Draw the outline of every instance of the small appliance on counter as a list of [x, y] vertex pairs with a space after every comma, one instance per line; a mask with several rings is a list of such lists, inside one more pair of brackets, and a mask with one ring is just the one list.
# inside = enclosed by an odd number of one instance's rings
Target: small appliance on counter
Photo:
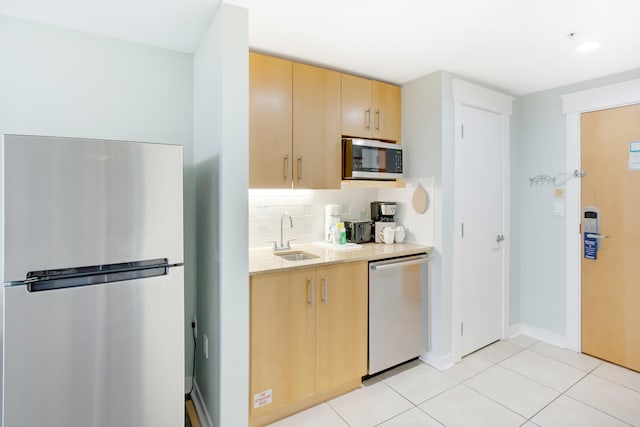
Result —
[[371, 203], [371, 217], [375, 224], [374, 235], [376, 244], [382, 242], [381, 236], [383, 228], [390, 227], [395, 229], [396, 225], [395, 221], [395, 217], [397, 206], [395, 202], [387, 202], [375, 201]]
[[337, 224], [341, 221], [340, 216], [340, 205], [336, 204], [329, 204], [325, 206], [325, 241], [331, 243], [340, 243], [336, 239], [336, 228]]
[[365, 243], [373, 241], [373, 234], [374, 222], [369, 220], [370, 221], [345, 221], [346, 233], [347, 242], [354, 243]]

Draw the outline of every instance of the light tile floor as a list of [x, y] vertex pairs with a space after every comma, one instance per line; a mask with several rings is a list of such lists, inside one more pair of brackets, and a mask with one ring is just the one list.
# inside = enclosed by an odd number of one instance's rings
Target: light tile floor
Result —
[[594, 358], [550, 345], [525, 336], [520, 336], [513, 339], [498, 342], [466, 357], [454, 367], [442, 372], [419, 361], [413, 361], [370, 379], [359, 389], [272, 424], [271, 427], [338, 427], [381, 426], [385, 427], [454, 426], [597, 426], [640, 426], [640, 374]]

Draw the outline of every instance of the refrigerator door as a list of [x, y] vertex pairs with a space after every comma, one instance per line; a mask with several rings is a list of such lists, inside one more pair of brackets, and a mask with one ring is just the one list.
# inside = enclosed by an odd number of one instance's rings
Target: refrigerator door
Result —
[[183, 263], [182, 158], [182, 146], [83, 139], [12, 135], [4, 135], [2, 149], [2, 168], [4, 225], [2, 282], [24, 281], [28, 271], [111, 264], [139, 260], [167, 258], [169, 263]]
[[168, 275], [142, 279], [40, 292], [27, 292], [24, 285], [4, 287], [5, 332], [4, 337], [4, 427], [87, 427], [155, 427], [184, 425], [184, 367], [183, 270], [182, 266], [169, 269]]

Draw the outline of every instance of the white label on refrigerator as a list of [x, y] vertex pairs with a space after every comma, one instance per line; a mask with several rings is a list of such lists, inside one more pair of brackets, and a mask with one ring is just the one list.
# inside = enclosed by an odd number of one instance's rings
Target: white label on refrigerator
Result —
[[272, 403], [272, 389], [271, 389], [258, 393], [254, 395], [254, 408], [258, 408], [266, 405]]
[[629, 170], [640, 170], [640, 141], [633, 141], [635, 142], [630, 142], [629, 147]]

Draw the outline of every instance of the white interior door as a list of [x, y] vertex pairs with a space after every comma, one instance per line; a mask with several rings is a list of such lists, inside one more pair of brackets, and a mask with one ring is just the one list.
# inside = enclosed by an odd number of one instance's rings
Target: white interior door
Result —
[[503, 154], [504, 128], [503, 115], [459, 104], [456, 113], [457, 132], [455, 152], [456, 224], [458, 228], [456, 242], [457, 247], [455, 265], [460, 295], [460, 356], [466, 355], [501, 338], [502, 334], [503, 294], [503, 208]]

